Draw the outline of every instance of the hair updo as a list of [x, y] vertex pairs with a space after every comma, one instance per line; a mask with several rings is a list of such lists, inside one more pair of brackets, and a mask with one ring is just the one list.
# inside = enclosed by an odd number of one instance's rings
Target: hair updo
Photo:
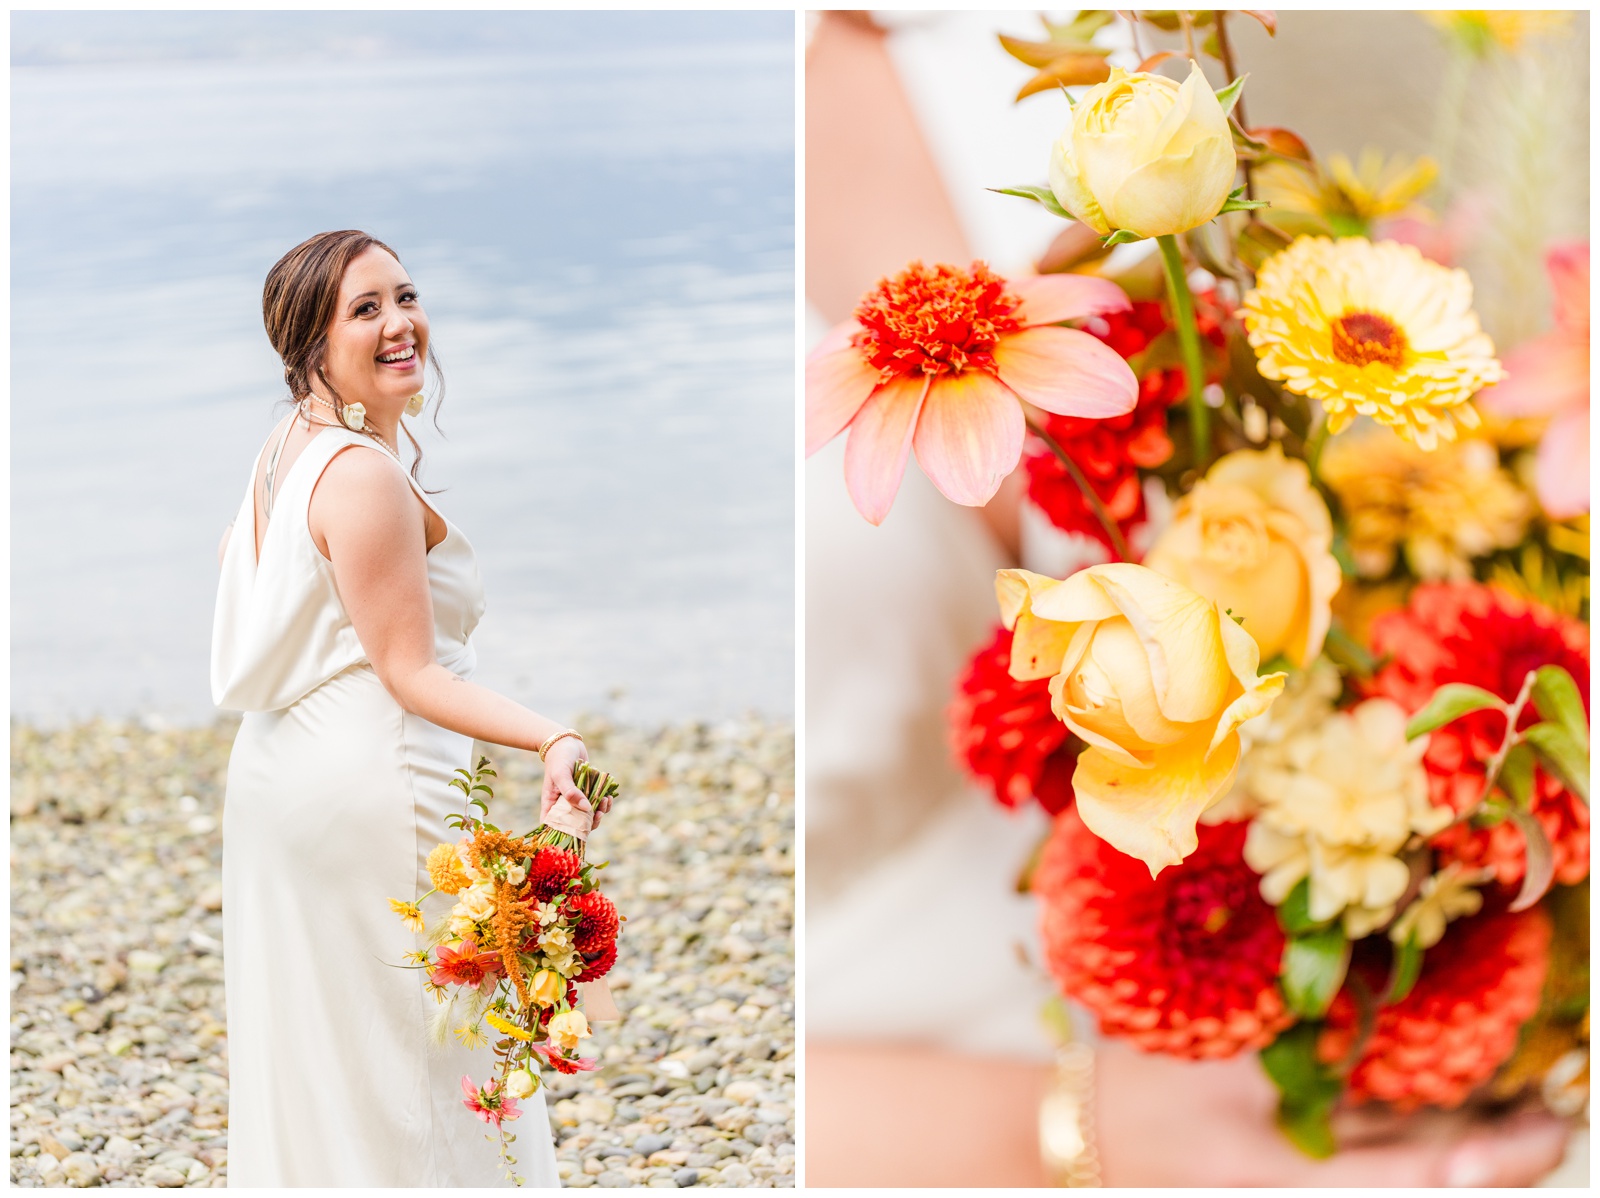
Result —
[[[336, 315], [340, 286], [351, 261], [373, 246], [401, 259], [389, 245], [357, 229], [319, 233], [291, 249], [268, 272], [263, 291], [263, 321], [271, 344], [281, 358], [291, 401], [297, 404], [311, 394], [313, 377], [322, 383], [343, 418], [344, 401], [322, 371], [329, 329]], [[403, 421], [400, 426], [415, 452], [411, 473], [415, 478], [421, 465], [421, 447]], [[426, 366], [432, 369], [439, 386], [439, 400], [443, 399], [443, 378], [430, 342]]]

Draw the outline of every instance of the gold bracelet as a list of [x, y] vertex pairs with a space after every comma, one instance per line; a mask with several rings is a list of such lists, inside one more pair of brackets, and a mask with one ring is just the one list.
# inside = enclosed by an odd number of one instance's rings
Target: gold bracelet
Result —
[[1098, 1188], [1103, 1184], [1093, 1126], [1094, 1054], [1090, 1045], [1073, 1041], [1058, 1048], [1053, 1086], [1041, 1102], [1039, 1117], [1039, 1137], [1042, 1163], [1053, 1184], [1059, 1187]]
[[542, 743], [537, 750], [539, 758], [543, 762], [549, 749], [560, 740], [570, 737], [578, 739], [582, 744], [582, 737], [576, 730], [567, 729], [553, 735]]

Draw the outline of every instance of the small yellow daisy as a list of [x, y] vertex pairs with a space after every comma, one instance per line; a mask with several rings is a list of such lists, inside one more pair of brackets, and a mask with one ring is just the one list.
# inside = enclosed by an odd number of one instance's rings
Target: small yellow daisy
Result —
[[399, 916], [407, 928], [414, 933], [424, 931], [425, 921], [419, 907], [414, 903], [391, 898], [388, 900], [392, 911]]
[[1322, 403], [1331, 433], [1338, 433], [1360, 415], [1370, 416], [1426, 451], [1456, 437], [1457, 427], [1478, 428], [1478, 414], [1467, 402], [1477, 391], [1506, 377], [1472, 308], [1472, 285], [1466, 273], [1427, 261], [1414, 247], [1359, 238], [1302, 237], [1264, 263], [1239, 312], [1263, 376]]
[[492, 1027], [504, 1034], [523, 1041], [531, 1041], [532, 1034], [491, 1010], [485, 1014], [484, 1019]]
[[476, 1049], [486, 1044], [487, 1040], [479, 1023], [462, 1024], [454, 1030], [454, 1035], [465, 1046], [470, 1049]]

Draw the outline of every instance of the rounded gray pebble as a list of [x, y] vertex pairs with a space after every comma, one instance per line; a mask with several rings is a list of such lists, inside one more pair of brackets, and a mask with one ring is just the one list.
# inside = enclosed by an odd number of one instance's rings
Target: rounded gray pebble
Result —
[[597, 1186], [607, 1188], [623, 1188], [631, 1186], [626, 1174], [620, 1170], [611, 1169], [601, 1172], [595, 1180]]
[[699, 1179], [699, 1172], [697, 1168], [680, 1168], [672, 1177], [679, 1188], [687, 1188], [695, 1185]]

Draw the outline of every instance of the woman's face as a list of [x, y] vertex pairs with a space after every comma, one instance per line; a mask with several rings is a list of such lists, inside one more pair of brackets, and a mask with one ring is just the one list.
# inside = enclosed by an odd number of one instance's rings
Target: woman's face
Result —
[[401, 264], [385, 250], [372, 246], [352, 260], [341, 283], [337, 310], [329, 328], [322, 370], [345, 403], [361, 403], [369, 409], [403, 408], [406, 401], [422, 389], [429, 325], [415, 289]]

